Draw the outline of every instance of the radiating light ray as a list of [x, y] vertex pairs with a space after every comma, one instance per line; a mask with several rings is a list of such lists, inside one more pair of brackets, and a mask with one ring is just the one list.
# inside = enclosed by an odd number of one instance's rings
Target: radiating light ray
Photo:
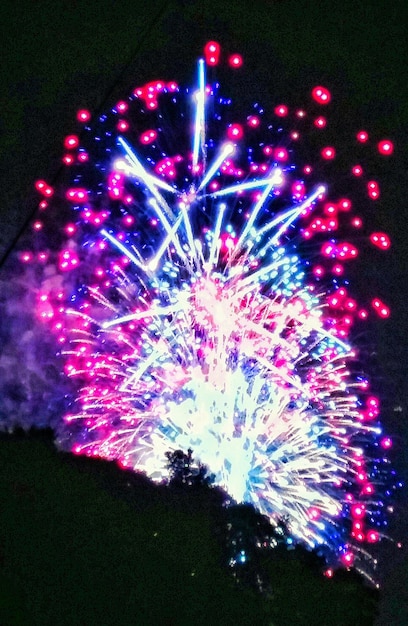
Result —
[[226, 158], [230, 155], [234, 153], [235, 149], [233, 143], [226, 143], [222, 145], [219, 153], [217, 157], [210, 167], [201, 181], [197, 189], [197, 192], [204, 188], [212, 178]]
[[142, 163], [140, 162], [135, 153], [126, 141], [122, 137], [118, 137], [118, 142], [125, 151], [128, 158], [133, 168], [132, 170], [134, 175], [142, 181], [164, 211], [169, 217], [174, 217], [173, 212], [161, 194], [157, 191], [157, 187], [160, 187], [160, 181], [146, 171]]
[[283, 182], [283, 177], [282, 172], [279, 168], [275, 168], [276, 170], [273, 175], [273, 176], [269, 178], [259, 179], [243, 183], [239, 183], [211, 193], [210, 196], [215, 198], [216, 197], [221, 197], [227, 195], [234, 194], [238, 193], [238, 194], [251, 189], [255, 189], [272, 185], [272, 188], [276, 186], [280, 186]]
[[119, 250], [133, 263], [142, 270], [145, 269], [145, 264], [123, 244], [116, 238], [105, 229], [101, 229], [101, 234], [107, 239]]
[[[299, 216], [303, 212], [305, 203], [303, 203], [297, 210], [297, 211], [286, 220], [271, 239], [266, 247], [262, 248], [260, 252], [261, 254], [270, 246], [272, 247], [278, 244], [283, 233], [285, 233], [290, 225], [296, 220]], [[324, 192], [325, 188], [321, 185], [311, 196], [307, 201], [307, 205], [311, 204], [316, 198]]]
[[141, 176], [141, 169], [132, 165], [128, 163], [122, 159], [117, 159], [114, 164], [114, 169], [120, 172], [124, 172], [127, 176], [135, 178], [139, 180], [145, 180], [149, 181], [152, 187], [158, 187], [168, 192], [173, 194], [177, 194], [178, 190], [167, 183], [163, 180], [155, 176], [151, 175], [146, 172], [143, 173], [143, 179]]
[[190, 217], [189, 218], [188, 212], [190, 208], [183, 200], [179, 205], [182, 215], [187, 237], [187, 242], [188, 240], [190, 254], [193, 260], [197, 261], [196, 247], [195, 244]]
[[175, 313], [183, 308], [184, 303], [182, 301], [177, 307], [170, 305], [167, 307], [163, 307], [151, 308], [148, 310], [143, 311], [139, 311], [134, 313], [110, 320], [106, 321], [102, 324], [102, 328], [106, 329], [131, 321], [138, 321], [155, 316], [159, 317], [164, 316]]
[[198, 63], [198, 91], [196, 94], [196, 111], [194, 131], [193, 156], [193, 171], [195, 171], [197, 167], [200, 149], [204, 151], [205, 141], [205, 64], [203, 59], [200, 59]]
[[167, 249], [168, 249], [170, 242], [172, 242], [181, 258], [186, 258], [186, 256], [180, 245], [176, 234], [179, 228], [183, 218], [183, 214], [178, 217], [173, 227], [171, 227], [163, 213], [161, 211], [158, 205], [152, 202], [156, 213], [161, 218], [161, 222], [167, 233], [167, 235], [157, 250], [156, 254], [154, 256], [147, 264], [148, 269], [153, 272], [157, 269], [160, 260]]
[[[294, 222], [302, 213], [305, 209], [309, 207], [321, 194], [325, 193], [326, 189], [323, 185], [321, 185], [313, 192], [311, 196], [306, 199], [301, 205], [289, 210], [286, 215], [288, 221], [287, 226]], [[261, 237], [278, 223], [275, 219], [272, 222], [265, 224], [262, 228], [257, 231], [257, 236]], [[275, 236], [273, 241], [275, 245], [279, 241], [279, 237]]]
[[238, 240], [235, 250], [238, 252], [241, 248], [243, 243], [246, 239], [252, 228], [261, 210], [264, 206], [271, 192], [275, 185], [280, 184], [281, 180], [281, 172], [279, 169], [277, 174], [275, 173], [276, 177], [272, 176], [269, 183], [256, 203], [251, 212], [250, 217]]

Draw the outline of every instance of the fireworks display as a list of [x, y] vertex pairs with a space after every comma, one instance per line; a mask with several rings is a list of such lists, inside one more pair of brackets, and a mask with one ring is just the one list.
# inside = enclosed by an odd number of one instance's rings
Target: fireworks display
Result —
[[[27, 276], [35, 276], [36, 316], [43, 332], [52, 337], [65, 374], [74, 391], [57, 432], [58, 445], [75, 453], [109, 459], [160, 482], [168, 479], [167, 453], [192, 450], [195, 463], [206, 465], [215, 485], [223, 488], [235, 502], [251, 503], [275, 525], [284, 519], [293, 540], [321, 551], [330, 564], [354, 565], [371, 576], [367, 545], [379, 542], [386, 524], [387, 495], [392, 489], [393, 474], [385, 454], [392, 443], [379, 426], [379, 403], [361, 369], [358, 352], [352, 344], [353, 328], [371, 316], [388, 317], [389, 307], [375, 294], [360, 306], [346, 277], [359, 252], [355, 240], [383, 251], [391, 245], [384, 232], [368, 232], [358, 212], [378, 201], [380, 184], [365, 173], [364, 159], [340, 167], [336, 148], [325, 142], [326, 110], [332, 106], [330, 91], [320, 85], [312, 89], [306, 109], [292, 109], [283, 103], [264, 108], [257, 103], [241, 118], [215, 78], [222, 51], [216, 42], [208, 43], [198, 65], [195, 86], [184, 90], [174, 82], [154, 81], [139, 87], [106, 114], [94, 119], [86, 109], [78, 111], [78, 131], [64, 139], [65, 180], [54, 188], [44, 181], [35, 183], [41, 199], [29, 243], [19, 250], [19, 261]], [[367, 131], [360, 131], [352, 138], [360, 154], [374, 149]], [[374, 141], [377, 154], [388, 158], [394, 150], [391, 140]], [[229, 56], [230, 72], [246, 71], [240, 54]], [[303, 136], [314, 136], [307, 162], [300, 156]]]

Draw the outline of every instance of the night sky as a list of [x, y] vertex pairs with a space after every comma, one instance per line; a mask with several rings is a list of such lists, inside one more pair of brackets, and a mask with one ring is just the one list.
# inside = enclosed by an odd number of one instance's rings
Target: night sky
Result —
[[[386, 259], [381, 258], [375, 270], [368, 264], [359, 282], [381, 286], [381, 293], [392, 309], [390, 320], [372, 325], [369, 340], [373, 346], [374, 383], [383, 399], [384, 411], [382, 420], [395, 442], [395, 464], [403, 480], [408, 478], [406, 403], [408, 380], [406, 373], [408, 322], [405, 303], [408, 297], [407, 193], [408, 189], [408, 46], [406, 42], [408, 6], [405, 0], [321, 1], [293, 0], [264, 0], [224, 2], [205, 0], [126, 2], [58, 0], [54, 1], [3, 0], [0, 9], [0, 31], [2, 46], [0, 85], [1, 104], [0, 125], [1, 208], [0, 253], [6, 255], [36, 205], [33, 183], [38, 177], [52, 181], [58, 175], [63, 136], [71, 130], [76, 110], [84, 105], [92, 111], [101, 110], [116, 97], [126, 94], [135, 85], [154, 78], [191, 80], [191, 70], [206, 41], [214, 38], [227, 48], [243, 53], [247, 71], [252, 73], [254, 94], [264, 102], [302, 99], [316, 82], [329, 86], [340, 107], [347, 128], [358, 129], [360, 124], [394, 140], [396, 145], [394, 158], [385, 164], [381, 178], [385, 195], [377, 219], [378, 229], [390, 233], [393, 245]], [[388, 545], [384, 547], [384, 570], [382, 612], [378, 624], [408, 624], [408, 568], [405, 564], [406, 553]], [[408, 543], [406, 494], [398, 505], [391, 535]]]

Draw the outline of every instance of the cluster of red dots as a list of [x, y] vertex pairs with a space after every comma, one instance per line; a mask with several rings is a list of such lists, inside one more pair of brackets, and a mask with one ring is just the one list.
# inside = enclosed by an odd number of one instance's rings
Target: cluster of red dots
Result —
[[49, 259], [49, 251], [41, 251], [35, 254], [30, 251], [23, 251], [18, 254], [18, 257], [21, 263], [28, 264], [35, 262], [42, 264], [46, 264]]
[[338, 226], [338, 221], [335, 217], [331, 217], [327, 218], [317, 217], [312, 220], [306, 230], [305, 228], [302, 234], [305, 239], [309, 239], [316, 233], [330, 232], [336, 230]]
[[133, 93], [133, 95], [143, 100], [144, 100], [146, 107], [151, 110], [157, 109], [158, 105], [158, 96], [165, 91], [169, 92], [173, 92], [177, 91], [178, 87], [177, 83], [173, 81], [167, 83], [163, 81], [158, 80], [156, 81], [152, 81], [148, 83], [141, 87], [136, 88]]
[[232, 159], [228, 158], [223, 163], [220, 168], [220, 171], [225, 175], [230, 176], [236, 178], [243, 178], [245, 173], [243, 169], [235, 165]]
[[[346, 288], [343, 286], [338, 288], [331, 294], [327, 297], [327, 303], [332, 310], [336, 310], [350, 314], [356, 313], [361, 320], [367, 319], [369, 313], [364, 309], [357, 310], [357, 302], [349, 296]], [[390, 314], [390, 309], [380, 298], [376, 297], [371, 300], [371, 306], [374, 312], [381, 318], [388, 318]], [[351, 321], [346, 324], [351, 325], [353, 319], [350, 318]]]
[[[320, 105], [328, 105], [331, 101], [331, 92], [325, 87], [320, 85], [313, 88], [311, 94], [313, 100]], [[394, 143], [389, 139], [382, 139], [377, 144], [377, 152], [383, 156], [389, 156], [393, 154], [394, 150]], [[378, 182], [374, 180], [370, 180], [366, 183], [367, 195], [372, 200], [378, 200], [380, 196], [380, 188]], [[336, 147], [328, 145], [320, 149], [320, 157], [326, 161], [332, 161], [337, 157]], [[277, 117], [287, 117], [290, 112], [289, 107], [285, 104], [281, 104], [274, 107], [274, 112]], [[325, 128], [327, 124], [327, 118], [319, 114], [314, 120], [313, 123], [316, 128], [321, 129]], [[357, 142], [364, 144], [369, 143], [369, 133], [364, 130], [360, 130], [356, 135]], [[361, 165], [357, 164], [351, 167], [351, 172], [354, 176], [359, 177], [363, 175], [363, 169]], [[296, 117], [301, 118], [306, 116], [305, 111], [300, 110], [295, 113]], [[304, 170], [304, 174], [311, 174], [312, 168], [308, 165]], [[291, 139], [299, 139], [299, 132], [292, 132]]]
[[67, 200], [76, 204], [82, 204], [87, 203], [89, 199], [88, 192], [85, 188], [79, 187], [76, 188], [69, 188], [66, 192], [66, 196]]
[[151, 129], [144, 132], [140, 135], [140, 141], [143, 145], [147, 145], [152, 143], [156, 140], [157, 136], [157, 131], [153, 129]]
[[358, 251], [357, 247], [352, 244], [348, 242], [335, 243], [333, 242], [327, 242], [322, 245], [321, 250], [322, 255], [334, 259], [339, 259], [343, 261], [356, 258], [358, 255]]
[[389, 236], [385, 233], [381, 232], [374, 232], [370, 235], [370, 239], [371, 243], [380, 249], [385, 250], [389, 249], [389, 248], [391, 244]]
[[107, 220], [110, 215], [110, 212], [106, 210], [98, 211], [92, 210], [87, 207], [82, 211], [81, 216], [82, 220], [86, 223], [92, 224], [96, 227], [100, 227]]
[[157, 162], [154, 169], [157, 174], [167, 178], [171, 180], [177, 177], [177, 172], [176, 165], [182, 161], [183, 159], [181, 155], [177, 155], [173, 157], [166, 157]]
[[64, 272], [69, 271], [78, 267], [79, 263], [79, 259], [78, 255], [75, 250], [68, 249], [64, 249], [60, 251], [58, 259], [58, 264], [59, 270]]
[[[364, 524], [364, 520], [366, 516], [367, 512], [365, 505], [361, 503], [354, 503], [351, 507], [350, 511], [352, 519], [352, 529], [351, 536], [357, 541], [361, 543], [365, 541], [369, 543], [376, 543], [380, 540], [380, 536], [377, 530], [372, 529], [365, 531]], [[368, 495], [370, 495], [370, 488], [368, 491]]]
[[284, 163], [284, 162], [288, 161], [289, 157], [289, 152], [285, 147], [279, 146], [274, 147], [269, 145], [263, 147], [263, 154], [269, 158], [273, 157], [275, 161]]
[[53, 188], [49, 185], [43, 180], [37, 180], [35, 184], [36, 189], [42, 196], [46, 198], [50, 198], [53, 194], [54, 192]]
[[[80, 148], [80, 140], [78, 135], [74, 134], [70, 134], [65, 137], [63, 143], [64, 147], [67, 152], [63, 155], [62, 160], [65, 165], [68, 166], [72, 165], [76, 162], [83, 163], [87, 162], [89, 158], [88, 153], [84, 150]], [[86, 111], [78, 111], [77, 117], [79, 120], [79, 113], [85, 116]]]
[[[215, 66], [219, 64], [221, 56], [221, 47], [219, 43], [214, 41], [208, 41], [204, 48], [204, 55], [207, 66]], [[228, 55], [228, 63], [230, 67], [235, 68], [240, 68], [243, 64], [243, 60], [241, 55], [236, 53]]]

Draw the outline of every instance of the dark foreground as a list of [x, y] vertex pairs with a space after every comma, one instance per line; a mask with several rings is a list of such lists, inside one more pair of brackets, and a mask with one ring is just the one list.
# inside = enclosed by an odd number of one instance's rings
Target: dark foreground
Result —
[[207, 487], [156, 487], [141, 477], [122, 471], [112, 464], [57, 453], [49, 433], [0, 437], [0, 621], [1, 625], [54, 626], [78, 624], [157, 626], [212, 625], [264, 625], [367, 626], [373, 624], [378, 604], [377, 594], [366, 587], [356, 575], [344, 573], [329, 581], [319, 573], [313, 558], [302, 551], [271, 551], [261, 564], [269, 582], [268, 592], [262, 595], [250, 588], [239, 586], [225, 566], [225, 511], [220, 493]]

